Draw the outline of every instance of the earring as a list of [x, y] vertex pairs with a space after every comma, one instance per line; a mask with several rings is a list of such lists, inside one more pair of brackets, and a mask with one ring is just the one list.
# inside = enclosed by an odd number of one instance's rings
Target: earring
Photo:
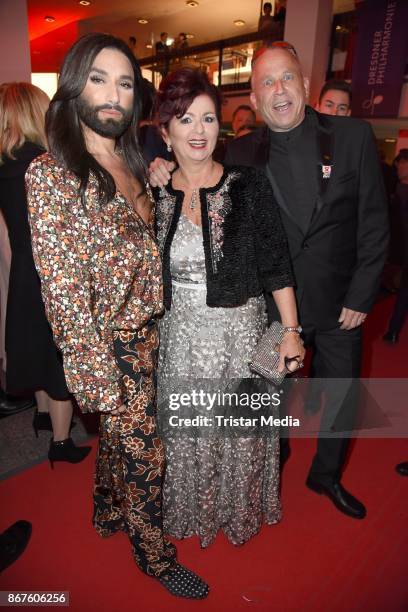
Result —
[[167, 143], [167, 150], [169, 153], [172, 152], [172, 147], [170, 143]]

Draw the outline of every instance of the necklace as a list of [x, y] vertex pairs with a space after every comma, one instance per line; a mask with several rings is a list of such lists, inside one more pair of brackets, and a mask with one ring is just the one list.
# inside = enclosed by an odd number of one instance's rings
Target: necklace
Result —
[[196, 189], [193, 189], [190, 201], [189, 208], [193, 211], [196, 207], [198, 195], [198, 188], [194, 188]]
[[203, 181], [201, 185], [194, 188], [192, 190], [189, 206], [190, 211], [191, 210], [195, 210], [196, 207], [199, 200], [199, 192], [200, 188], [204, 187], [209, 181], [213, 173], [213, 172], [215, 165], [213, 161], [212, 160], [210, 171], [207, 176]]

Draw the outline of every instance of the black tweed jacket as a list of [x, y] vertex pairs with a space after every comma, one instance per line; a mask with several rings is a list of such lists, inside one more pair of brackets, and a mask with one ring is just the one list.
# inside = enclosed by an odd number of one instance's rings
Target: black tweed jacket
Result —
[[[245, 304], [250, 297], [258, 296], [264, 291], [271, 292], [294, 284], [288, 246], [279, 211], [271, 186], [263, 171], [252, 168], [233, 166], [224, 168], [223, 176], [215, 187], [199, 189], [207, 281], [206, 305], [214, 307], [232, 307]], [[173, 189], [170, 183], [167, 187], [152, 189], [156, 204], [156, 231], [163, 262], [164, 302], [166, 309], [171, 308], [172, 290], [170, 267], [170, 249], [180, 216], [184, 193]]]

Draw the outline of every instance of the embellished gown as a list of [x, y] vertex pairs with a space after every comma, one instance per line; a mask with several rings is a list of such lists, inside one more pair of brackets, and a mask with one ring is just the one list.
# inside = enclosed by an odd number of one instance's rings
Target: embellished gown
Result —
[[[275, 427], [266, 436], [240, 437], [217, 434], [210, 436], [173, 435], [168, 430], [162, 434], [166, 455], [166, 469], [163, 492], [164, 531], [179, 539], [196, 534], [200, 537], [201, 546], [206, 547], [214, 540], [218, 530], [222, 529], [232, 544], [242, 544], [258, 532], [263, 522], [274, 525], [281, 517], [279, 494], [279, 432]], [[263, 296], [252, 297], [242, 306], [226, 308], [206, 306], [206, 272], [202, 229], [181, 214], [173, 240], [170, 253], [170, 268], [172, 280], [172, 304], [160, 324], [160, 342], [158, 378], [159, 413], [170, 382], [174, 391], [175, 381], [191, 378], [213, 379], [221, 387], [232, 379], [252, 377], [248, 364], [251, 354], [266, 326], [265, 302]]]

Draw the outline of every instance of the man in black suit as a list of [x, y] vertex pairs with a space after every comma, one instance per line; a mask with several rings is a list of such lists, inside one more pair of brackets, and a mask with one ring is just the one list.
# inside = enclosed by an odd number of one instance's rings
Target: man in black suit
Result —
[[[315, 365], [320, 376], [332, 379], [349, 379], [350, 383], [341, 382], [326, 388], [326, 402], [321, 425], [322, 429], [348, 432], [353, 429], [358, 398], [356, 381], [360, 374], [361, 350], [361, 326], [375, 300], [386, 255], [388, 236], [387, 206], [374, 138], [369, 123], [348, 117], [335, 117], [319, 114], [305, 104], [308, 93], [308, 80], [304, 78], [294, 47], [280, 43], [259, 50], [253, 61], [251, 102], [261, 115], [266, 126], [231, 143], [225, 163], [263, 167], [270, 180], [281, 209], [281, 214], [288, 238], [297, 284], [297, 301], [306, 345], [313, 347]], [[326, 494], [340, 511], [355, 518], [365, 518], [365, 506], [341, 486], [340, 479], [349, 440], [347, 434], [340, 437], [329, 437], [321, 432], [306, 484], [311, 490]], [[274, 303], [268, 303], [270, 320], [277, 318]]]
[[155, 47], [156, 55], [160, 56], [164, 59], [158, 65], [158, 69], [163, 78], [166, 76], [169, 70], [169, 60], [168, 55], [170, 50], [167, 43], [168, 37], [168, 33], [163, 31], [160, 35], [160, 41], [156, 42]]

